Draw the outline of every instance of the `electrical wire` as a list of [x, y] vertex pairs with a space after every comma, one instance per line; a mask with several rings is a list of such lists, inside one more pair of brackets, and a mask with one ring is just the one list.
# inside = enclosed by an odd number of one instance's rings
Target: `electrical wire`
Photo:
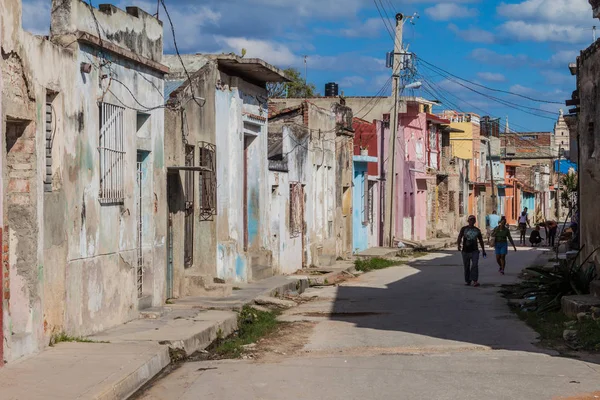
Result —
[[415, 55], [419, 60], [429, 66], [455, 78], [481, 88], [492, 91], [511, 95], [523, 98], [532, 101], [541, 103], [552, 104], [557, 104], [562, 105], [562, 102], [557, 102], [538, 99], [532, 97], [509, 91], [498, 89], [493, 88], [470, 81], [466, 79], [460, 77], [430, 63], [425, 60], [421, 57], [418, 57]]
[[554, 115], [554, 113], [536, 108], [526, 106], [513, 103], [484, 93], [469, 87], [466, 85], [458, 81], [448, 77], [446, 78], [455, 83], [463, 87], [468, 90], [473, 92], [493, 101], [503, 105], [521, 112], [526, 113], [539, 118], [543, 118], [551, 120], [554, 120], [554, 118], [537, 114], [526, 110], [533, 110], [537, 112], [542, 112]]
[[[169, 22], [172, 34], [174, 46], [176, 53], [184, 71], [191, 86], [192, 80], [190, 75], [184, 63], [178, 48], [176, 37], [174, 26], [167, 8], [164, 0], [159, 0], [164, 10]], [[192, 93], [192, 98], [199, 107], [203, 107], [200, 103]]]
[[390, 36], [390, 38], [394, 41], [393, 28], [391, 31], [390, 28], [388, 25], [389, 20], [386, 20], [384, 16], [383, 15], [382, 11], [379, 6], [378, 1], [379, 0], [373, 0], [374, 3], [382, 20], [387, 31]]

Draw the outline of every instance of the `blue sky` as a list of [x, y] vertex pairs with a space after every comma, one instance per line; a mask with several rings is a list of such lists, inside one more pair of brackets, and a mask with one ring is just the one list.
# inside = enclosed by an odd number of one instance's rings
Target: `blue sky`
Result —
[[[588, 0], [509, 0], [505, 1], [473, 0], [435, 1], [421, 0], [204, 0], [165, 0], [175, 24], [177, 41], [182, 52], [240, 52], [244, 47], [248, 57], [259, 57], [281, 68], [294, 67], [304, 70], [303, 56], [308, 55], [308, 80], [314, 83], [322, 94], [325, 82], [336, 81], [347, 95], [373, 95], [383, 88], [392, 71], [385, 68], [385, 52], [392, 50], [393, 42], [377, 9], [378, 4], [385, 20], [399, 12], [411, 15], [416, 12], [420, 15], [414, 25], [406, 24], [404, 40], [412, 52], [435, 67], [419, 62], [417, 66], [418, 79], [424, 82], [423, 89], [415, 90], [414, 94], [443, 101], [443, 107], [504, 118], [508, 116], [513, 130], [550, 130], [561, 105], [544, 103], [482, 89], [471, 82], [551, 102], [563, 102], [574, 89], [575, 81], [567, 69], [568, 62], [574, 62], [578, 53], [592, 43], [594, 21]], [[24, 0], [23, 27], [36, 33], [46, 33], [49, 19], [50, 0]], [[154, 14], [157, 5], [155, 0], [111, 1], [119, 7], [136, 5]], [[163, 10], [159, 15], [165, 23], [165, 52], [173, 52], [172, 38]], [[448, 72], [466, 80], [461, 82], [442, 71]], [[506, 104], [500, 104], [489, 95], [499, 97]], [[390, 18], [389, 27], [395, 24]]]

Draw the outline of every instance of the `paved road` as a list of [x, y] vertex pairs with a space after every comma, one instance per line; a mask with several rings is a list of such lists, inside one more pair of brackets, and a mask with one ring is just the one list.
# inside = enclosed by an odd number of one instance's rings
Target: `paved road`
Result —
[[536, 334], [510, 313], [504, 300], [498, 294], [498, 285], [516, 281], [520, 269], [533, 263], [540, 254], [536, 249], [510, 254], [507, 276], [499, 276], [492, 257], [481, 261], [481, 288], [464, 287], [459, 253], [453, 252], [431, 254], [406, 266], [370, 273], [336, 288], [312, 289], [303, 296], [317, 298], [285, 313], [282, 318], [288, 321], [312, 321], [315, 325], [301, 351], [274, 360], [202, 362], [189, 363], [160, 381], [144, 395], [144, 399], [190, 399], [208, 398], [217, 400], [290, 399], [548, 399], [600, 390], [600, 365], [559, 357], [535, 346]]

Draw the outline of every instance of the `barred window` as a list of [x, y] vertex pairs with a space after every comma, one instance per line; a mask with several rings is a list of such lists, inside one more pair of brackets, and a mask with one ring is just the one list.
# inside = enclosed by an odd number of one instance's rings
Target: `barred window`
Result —
[[124, 108], [106, 103], [99, 103], [99, 119], [100, 123], [99, 144], [99, 159], [100, 181], [99, 198], [102, 203], [122, 203], [124, 200], [124, 135], [123, 122]]
[[217, 211], [216, 170], [216, 147], [212, 144], [204, 142], [200, 142], [198, 145], [199, 149], [199, 158], [200, 166], [205, 168], [201, 173], [200, 182], [200, 216], [202, 220], [207, 221], [211, 220]]
[[289, 221], [290, 237], [296, 237], [300, 236], [302, 232], [303, 216], [303, 188], [301, 183], [296, 182], [292, 182], [290, 185], [290, 206]]

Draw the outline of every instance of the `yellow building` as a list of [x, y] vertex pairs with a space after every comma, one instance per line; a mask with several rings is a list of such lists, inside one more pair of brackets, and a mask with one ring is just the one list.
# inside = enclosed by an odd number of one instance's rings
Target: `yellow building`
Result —
[[462, 132], [451, 132], [450, 136], [452, 151], [452, 156], [458, 158], [466, 160], [474, 160], [474, 147], [478, 147], [478, 143], [474, 143], [474, 139], [479, 140], [479, 136], [478, 131], [474, 138], [474, 126], [478, 126], [480, 123], [480, 118], [477, 114], [467, 113], [469, 114], [454, 112], [456, 111], [445, 111], [443, 117], [451, 121], [450, 127], [454, 130]]

